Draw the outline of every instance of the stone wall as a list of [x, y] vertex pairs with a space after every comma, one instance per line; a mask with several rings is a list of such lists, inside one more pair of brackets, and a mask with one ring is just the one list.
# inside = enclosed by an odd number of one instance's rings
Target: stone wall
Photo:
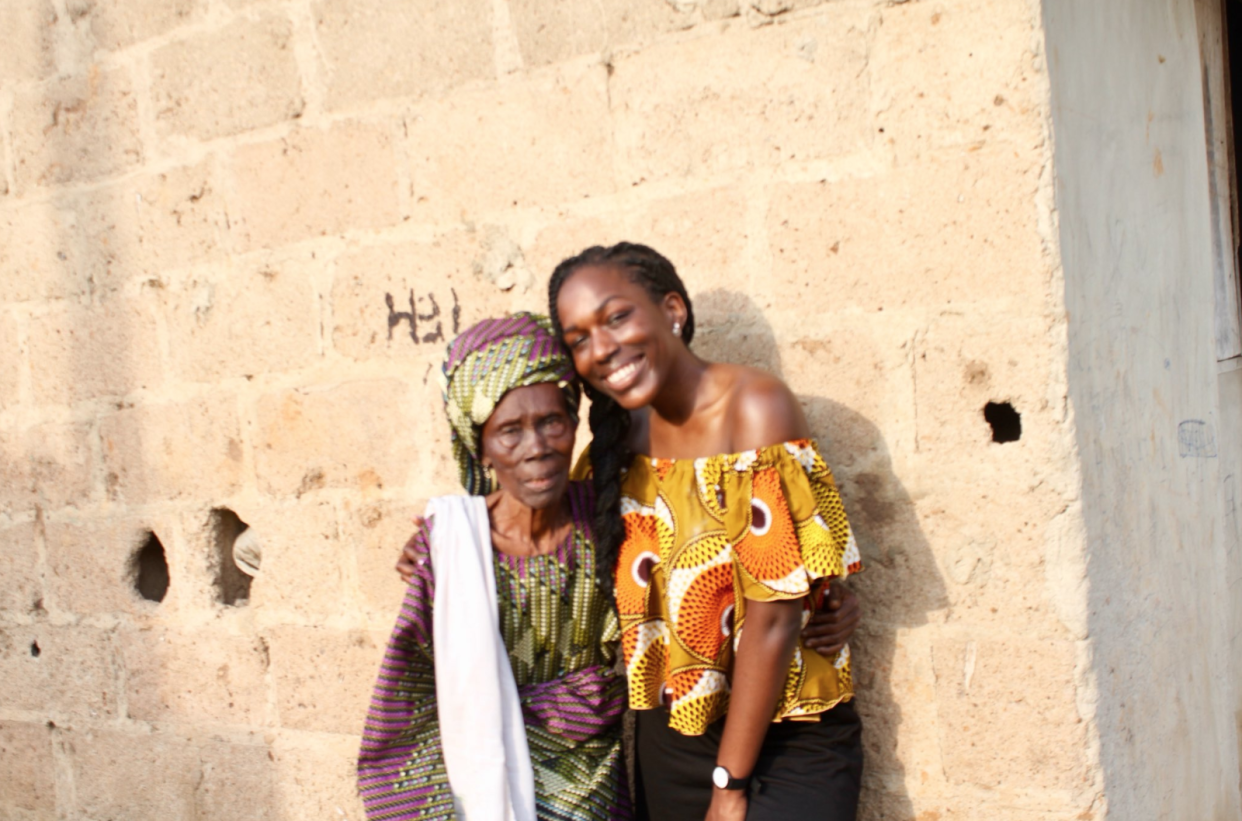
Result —
[[[1084, 542], [1065, 375], [1066, 328], [1052, 199], [1048, 88], [1036, 0], [601, 0], [462, 0], [408, 4], [370, 0], [18, 0], [8, 3], [0, 66], [0, 648], [0, 817], [24, 819], [360, 819], [351, 766], [370, 686], [402, 590], [391, 565], [424, 499], [455, 489], [433, 368], [454, 331], [489, 314], [544, 305], [543, 286], [555, 262], [587, 245], [629, 238], [657, 246], [681, 267], [701, 318], [700, 352], [773, 369], [798, 392], [840, 481], [870, 569], [857, 582], [867, 613], [855, 646], [867, 750], [864, 819], [1086, 821], [1104, 813], [1087, 642]], [[244, 522], [264, 542], [263, 568], [247, 593], [225, 569], [232, 537]], [[982, 409], [1007, 402], [1021, 415], [1021, 439], [997, 444]], [[136, 591], [157, 589], [161, 549], [171, 581], [158, 604]]]

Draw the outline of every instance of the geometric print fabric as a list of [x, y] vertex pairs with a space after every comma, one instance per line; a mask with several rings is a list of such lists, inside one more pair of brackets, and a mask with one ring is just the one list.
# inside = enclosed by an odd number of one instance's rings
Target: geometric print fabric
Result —
[[[862, 570], [858, 550], [830, 471], [811, 440], [796, 440], [751, 451], [692, 460], [635, 458], [623, 482], [622, 516], [627, 530], [616, 570], [616, 594], [632, 709], [670, 708], [670, 727], [686, 735], [698, 735], [727, 711], [732, 660], [745, 625], [746, 601], [802, 599], [809, 619], [827, 580]], [[799, 640], [773, 720], [807, 720], [853, 696], [848, 647], [831, 659], [804, 647]]]

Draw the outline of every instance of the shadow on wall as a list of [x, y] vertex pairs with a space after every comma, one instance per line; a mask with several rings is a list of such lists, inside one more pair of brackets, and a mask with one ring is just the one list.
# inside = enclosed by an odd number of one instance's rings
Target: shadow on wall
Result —
[[[813, 435], [834, 473], [867, 570], [850, 582], [862, 601], [864, 619], [852, 644], [859, 710], [864, 720], [865, 768], [860, 819], [913, 818], [914, 806], [905, 789], [905, 769], [898, 755], [898, 739], [903, 714], [893, 685], [898, 630], [928, 623], [927, 613], [947, 607], [945, 584], [919, 522], [914, 504], [892, 469], [890, 454], [880, 430], [869, 419], [827, 396], [799, 395]], [[726, 290], [714, 290], [693, 296], [697, 323], [694, 351], [709, 360], [731, 362], [757, 367], [785, 379], [775, 335], [759, 307], [746, 295]]]

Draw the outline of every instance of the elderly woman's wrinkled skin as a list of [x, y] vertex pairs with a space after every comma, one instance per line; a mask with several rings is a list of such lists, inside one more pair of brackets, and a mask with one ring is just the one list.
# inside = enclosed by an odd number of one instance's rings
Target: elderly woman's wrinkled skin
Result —
[[575, 437], [575, 422], [567, 407], [563, 391], [553, 382], [511, 389], [498, 404], [482, 428], [482, 462], [493, 473], [499, 488], [487, 497], [493, 545], [506, 555], [529, 556], [549, 552], [565, 539], [573, 523], [565, 501]]

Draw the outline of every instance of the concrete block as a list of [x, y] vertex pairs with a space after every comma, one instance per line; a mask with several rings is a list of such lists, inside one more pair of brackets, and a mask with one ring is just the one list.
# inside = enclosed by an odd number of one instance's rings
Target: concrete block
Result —
[[321, 264], [310, 254], [296, 254], [274, 259], [202, 268], [167, 289], [164, 309], [167, 320], [173, 370], [179, 377], [199, 382], [212, 382], [224, 378], [294, 370], [310, 365], [320, 358], [319, 305], [312, 282]]
[[293, 47], [293, 26], [285, 15], [267, 14], [252, 20], [241, 16], [223, 28], [169, 44], [151, 54], [152, 93], [157, 131], [164, 136], [187, 136], [206, 140], [264, 127], [298, 117], [304, 108], [300, 77]]
[[[778, 185], [773, 189], [767, 223], [773, 269], [764, 293], [775, 306], [788, 310], [853, 309], [871, 312], [905, 306], [928, 309], [986, 302], [991, 309], [1023, 309], [1046, 296], [1046, 283], [1035, 206], [1040, 171], [1035, 157], [1014, 157], [1014, 150], [997, 147], [974, 152], [948, 151], [927, 156], [918, 166], [899, 167], [876, 177]], [[994, 281], [1003, 272], [1007, 288], [998, 291]]]
[[153, 529], [164, 545], [173, 578], [169, 588], [170, 594], [176, 589], [175, 557], [168, 551], [171, 539], [168, 525], [159, 521], [147, 523], [131, 519], [109, 518], [100, 520], [52, 521], [46, 524], [47, 564], [46, 592], [49, 609], [85, 614], [140, 613], [149, 611], [155, 604], [140, 598], [136, 589], [137, 569], [135, 559]]
[[347, 252], [336, 260], [332, 291], [332, 344], [337, 351], [353, 359], [392, 358], [410, 361], [419, 377], [428, 376], [422, 362], [438, 368], [445, 346], [463, 329], [485, 317], [502, 315], [511, 311], [513, 289], [504, 291], [484, 279], [482, 269], [484, 251], [475, 232], [460, 232], [429, 242], [364, 247]]
[[42, 404], [67, 404], [109, 396], [122, 396], [139, 388], [154, 388], [162, 382], [163, 368], [156, 329], [154, 307], [149, 296], [116, 295], [89, 307], [74, 304], [58, 307], [30, 320], [29, 353], [35, 401]]
[[872, 4], [834, 3], [821, 15], [754, 30], [740, 23], [727, 26], [723, 32], [685, 41], [661, 43], [617, 60], [610, 84], [620, 184], [628, 185], [669, 178], [707, 175], [751, 165], [767, 166], [832, 157], [868, 149], [872, 142], [866, 75], [866, 34], [874, 13]]
[[865, 620], [850, 643], [852, 667], [857, 695], [855, 706], [863, 720], [864, 783], [890, 783], [903, 778], [925, 784], [933, 778], [941, 782], [942, 767], [936, 723], [935, 684], [928, 641], [918, 631], [896, 628], [890, 623], [884, 623], [883, 602], [864, 598]]
[[196, 818], [195, 789], [202, 775], [199, 753], [192, 741], [177, 736], [100, 729], [74, 736], [70, 745], [78, 818], [114, 818], [129, 821], [166, 821], [170, 819]]
[[[281, 817], [282, 800], [276, 777], [276, 768], [271, 748], [259, 738], [256, 743], [240, 744], [213, 742], [203, 744], [200, 750], [203, 779], [197, 790], [198, 818], [202, 821], [235, 821], [240, 818], [249, 821], [275, 821]], [[326, 818], [327, 814], [319, 816], [304, 816]]]
[[353, 545], [357, 566], [358, 581], [368, 620], [380, 630], [390, 630], [394, 624], [406, 587], [394, 569], [402, 548], [414, 531], [413, 517], [424, 512], [425, 504], [403, 504], [386, 501], [375, 501], [361, 504], [348, 511], [344, 523], [344, 533], [347, 543]]
[[[1049, 458], [1049, 438], [1056, 435], [1055, 420], [1047, 418], [1051, 409], [1049, 380], [1053, 374], [1049, 319], [1028, 314], [1024, 316], [991, 315], [986, 318], [969, 314], [943, 317], [932, 323], [919, 341], [915, 360], [920, 450], [930, 454], [969, 451], [980, 454], [977, 460], [954, 470], [956, 478], [978, 480], [982, 467], [992, 486], [1029, 487], [1046, 472]], [[1015, 442], [993, 443], [993, 430], [983, 414], [988, 402], [1009, 403], [1021, 416], [1021, 438]]]
[[[1038, 797], [1028, 800], [1032, 807], [1015, 806], [1013, 795], [1002, 792], [997, 796], [975, 792], [965, 789], [927, 789], [925, 778], [920, 787], [907, 789], [904, 785], [894, 785], [894, 792], [888, 792], [879, 786], [871, 787], [864, 783], [859, 809], [858, 821], [963, 821], [967, 819], [987, 819], [991, 821], [1095, 821], [1100, 817], [1092, 812], [1090, 800], [1073, 799], [1062, 802], [1055, 798], [1043, 799]], [[1050, 808], [1068, 806], [1072, 808], [1063, 810]]]
[[[574, 256], [589, 247], [597, 245], [607, 246], [631, 238], [628, 222], [620, 214], [614, 219], [607, 220], [595, 217], [575, 218], [567, 216], [561, 216], [538, 230], [533, 239], [523, 247], [524, 258], [535, 279], [534, 291], [540, 294], [546, 294], [546, 286], [556, 266], [565, 259]], [[541, 305], [538, 310], [546, 311], [548, 307]]]
[[350, 593], [352, 579], [350, 550], [342, 541], [335, 511], [331, 504], [302, 504], [276, 507], [244, 508], [238, 512], [259, 538], [263, 547], [261, 568], [251, 584], [250, 606], [256, 610], [273, 611], [293, 618], [318, 623], [330, 617], [356, 617], [353, 599]]
[[[1011, 493], [984, 480], [969, 484], [947, 480], [939, 491], [931, 493], [917, 502], [921, 532], [936, 559], [936, 567], [950, 608], [946, 619], [957, 624], [983, 625], [1004, 631], [1007, 625], [1022, 624], [1024, 635], [1034, 638], [1069, 638], [1054, 608], [1049, 607], [1048, 562], [1052, 560], [1046, 549], [1046, 524], [1065, 503], [1061, 495], [1044, 491]], [[994, 514], [981, 518], [978, 513], [981, 504]]]
[[0, 703], [11, 709], [32, 711], [50, 718], [68, 717], [104, 720], [117, 717], [119, 691], [112, 634], [108, 631], [83, 626], [53, 627], [43, 624], [29, 625], [9, 625], [0, 627]]
[[97, 45], [102, 48], [111, 51], [120, 49], [166, 33], [203, 17], [207, 4], [204, 0], [90, 0], [85, 5], [91, 32]]
[[43, 595], [39, 569], [37, 540], [39, 536], [38, 527], [35, 523], [24, 523], [0, 529], [0, 563], [5, 569], [5, 583], [0, 588], [0, 610], [21, 613], [37, 612], [43, 605]]
[[347, 4], [321, 0], [313, 6], [317, 42], [323, 56], [323, 71], [327, 84], [327, 103], [330, 108], [345, 108], [376, 99], [413, 95], [493, 77], [492, 7], [488, 0], [464, 0], [452, 3], [393, 4], [376, 0], [355, 0]]
[[257, 637], [217, 635], [204, 631], [186, 631], [158, 628], [123, 632], [119, 639], [125, 669], [128, 713], [131, 718], [153, 722], [168, 721], [189, 724], [265, 725], [267, 649]]
[[277, 700], [281, 725], [287, 728], [360, 735], [384, 647], [370, 634], [364, 631], [335, 631], [323, 628], [286, 626], [273, 629], [268, 638], [272, 655], [272, 669], [276, 684]]
[[570, 202], [611, 193], [614, 189], [608, 103], [609, 83], [605, 66], [576, 63], [497, 87], [460, 93], [444, 100], [418, 107], [407, 123], [415, 217], [426, 220], [472, 220], [490, 212]]
[[952, 0], [932, 6], [893, 4], [883, 8], [872, 41], [869, 73], [875, 105], [877, 137], [894, 147], [899, 157], [912, 157], [934, 146], [991, 142], [997, 134], [1015, 144], [1037, 145], [1042, 139], [1039, 112], [1044, 105], [1042, 79], [1038, 77], [1038, 16], [1021, 0], [1005, 0], [999, 3], [980, 0]]
[[1083, 786], [1086, 776], [1086, 729], [1076, 712], [1074, 680], [1075, 648], [1072, 642], [1043, 641], [1016, 638], [970, 641], [944, 638], [933, 643], [938, 721], [946, 775], [950, 782], [986, 788], [1070, 790]]
[[283, 821], [301, 821], [305, 819], [364, 818], [364, 812], [357, 794], [355, 768], [358, 749], [357, 737], [350, 736], [310, 736], [298, 733], [284, 733], [275, 740], [272, 750], [277, 770]]
[[411, 405], [411, 387], [404, 381], [387, 379], [351, 382], [321, 388], [291, 389], [262, 396], [257, 407], [258, 427], [256, 445], [257, 471], [261, 490], [275, 496], [295, 496], [322, 487], [350, 488], [362, 491], [403, 486], [420, 464], [419, 454], [427, 446], [410, 435], [428, 405]]
[[142, 404], [115, 412], [101, 419], [100, 428], [108, 497], [114, 501], [137, 504], [176, 499], [194, 499], [209, 502], [226, 498], [241, 488], [243, 454], [235, 398], [227, 394], [217, 394], [209, 397], [176, 404]]
[[90, 502], [94, 486], [92, 476], [95, 464], [89, 427], [84, 424], [44, 423], [21, 430], [0, 431], [0, 511], [11, 513], [30, 510], [37, 505], [47, 510], [55, 510], [68, 506], [84, 506]]
[[300, 129], [280, 140], [240, 147], [233, 156], [232, 167], [236, 200], [229, 212], [235, 239], [241, 251], [270, 247], [320, 236], [340, 234], [349, 231], [369, 231], [395, 224], [400, 220], [396, 182], [396, 165], [391, 132], [387, 126], [345, 122], [324, 130]]
[[52, 821], [56, 816], [55, 767], [52, 751], [51, 731], [44, 724], [2, 721], [0, 725], [0, 782], [6, 786], [0, 794], [0, 816], [21, 821]]
[[15, 94], [12, 119], [12, 148], [16, 179], [19, 189], [84, 181], [124, 171], [143, 162], [143, 150], [139, 132], [137, 94], [129, 71], [123, 68], [105, 69], [94, 67], [87, 75], [58, 78], [38, 86], [18, 89]]
[[55, 69], [54, 50], [55, 29], [57, 14], [51, 0], [37, 0], [33, 2], [14, 3], [6, 6], [6, 47], [0, 53], [0, 84], [16, 81], [37, 79], [49, 75]]
[[681, 11], [672, 3], [635, 3], [628, 0], [606, 0], [596, 3], [548, 3], [537, 0], [509, 0], [510, 16], [516, 32], [523, 61], [530, 68], [561, 62], [579, 55], [603, 52], [623, 46], [631, 46], [650, 41], [667, 32], [686, 28], [694, 23], [695, 15], [690, 11]]
[[128, 280], [139, 277], [159, 288], [169, 270], [223, 256], [227, 250], [223, 244], [227, 223], [224, 196], [217, 183], [213, 163], [207, 162], [144, 176], [91, 192], [75, 204], [84, 239], [83, 255], [93, 288], [108, 290], [119, 288]]
[[0, 361], [0, 410], [17, 405], [19, 401], [22, 365], [24, 358], [17, 323], [10, 314], [0, 313], [0, 349], [7, 353]]
[[0, 302], [14, 302], [63, 298], [85, 293], [89, 287], [89, 271], [85, 263], [87, 256], [78, 216], [71, 203], [59, 201], [23, 204], [0, 209]]
[[868, 467], [872, 458], [912, 449], [915, 426], [910, 410], [914, 401], [914, 384], [909, 357], [916, 324], [907, 317], [867, 314], [815, 314], [808, 311], [797, 317], [776, 312], [772, 320], [781, 329], [780, 362], [787, 382], [801, 399], [811, 427], [833, 470], [845, 478]]

